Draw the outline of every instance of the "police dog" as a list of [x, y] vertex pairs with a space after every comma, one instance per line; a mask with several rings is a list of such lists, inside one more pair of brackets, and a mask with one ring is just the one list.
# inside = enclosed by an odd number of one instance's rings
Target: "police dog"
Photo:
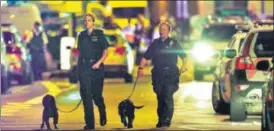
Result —
[[[129, 128], [133, 128], [133, 121], [135, 117], [135, 109], [140, 109], [144, 107], [145, 106], [135, 106], [131, 100], [127, 99], [119, 103], [118, 107], [118, 111], [121, 119], [121, 121], [124, 125], [125, 127]], [[126, 120], [127, 118], [128, 120], [128, 121]]]
[[58, 121], [58, 113], [56, 105], [55, 98], [51, 95], [47, 94], [47, 95], [43, 97], [42, 103], [44, 107], [42, 117], [42, 123], [40, 129], [43, 129], [45, 123], [47, 127], [47, 129], [51, 130], [49, 129], [51, 129], [49, 122], [49, 118], [53, 117], [54, 121], [53, 122], [55, 129], [58, 129], [57, 125]]

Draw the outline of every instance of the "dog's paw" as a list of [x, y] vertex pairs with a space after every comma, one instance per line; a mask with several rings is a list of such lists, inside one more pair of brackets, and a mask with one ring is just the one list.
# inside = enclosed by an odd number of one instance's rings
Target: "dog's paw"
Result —
[[129, 128], [133, 128], [133, 125], [130, 124], [126, 127]]

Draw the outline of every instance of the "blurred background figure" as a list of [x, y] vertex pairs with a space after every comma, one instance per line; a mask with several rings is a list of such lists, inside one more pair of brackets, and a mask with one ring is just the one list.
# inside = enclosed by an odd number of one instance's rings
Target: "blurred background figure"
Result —
[[144, 44], [146, 36], [145, 38], [146, 33], [145, 35], [146, 32], [144, 31], [146, 30], [145, 27], [145, 22], [142, 14], [139, 14], [137, 17], [137, 23], [135, 25], [135, 33], [134, 31], [135, 35], [135, 42], [134, 46], [135, 45], [137, 50], [136, 57], [136, 64], [138, 65], [140, 62], [142, 55], [143, 52], [144, 54], [144, 51], [142, 51], [142, 47], [146, 46], [148, 44]]
[[158, 21], [156, 26], [154, 28], [152, 39], [156, 39], [160, 37], [159, 30], [159, 23], [161, 23], [163, 21], [167, 21], [167, 14], [161, 16], [159, 21]]
[[31, 63], [34, 75], [34, 80], [38, 81], [42, 80], [42, 73], [46, 71], [47, 67], [45, 55], [46, 49], [46, 45], [48, 44], [48, 40], [45, 33], [42, 32], [42, 28], [40, 23], [39, 22], [35, 22], [34, 24], [34, 28], [27, 41], [28, 43], [28, 47], [30, 51], [31, 56], [32, 58]]
[[135, 48], [134, 41], [135, 43], [134, 37], [135, 39], [135, 26], [131, 24], [131, 20], [129, 17], [128, 21], [128, 25], [122, 29], [122, 31], [124, 34], [127, 40], [130, 44], [132, 48]]
[[251, 9], [249, 11], [249, 17], [253, 20], [258, 20], [259, 18], [256, 13], [256, 7], [253, 3], [251, 6]]
[[119, 29], [120, 27], [114, 22], [113, 17], [114, 16], [108, 16], [105, 21], [103, 27], [103, 28], [108, 29]]

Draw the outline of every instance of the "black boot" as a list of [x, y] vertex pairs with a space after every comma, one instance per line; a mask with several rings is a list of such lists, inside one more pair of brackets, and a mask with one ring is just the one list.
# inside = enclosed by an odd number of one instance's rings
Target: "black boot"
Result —
[[171, 123], [171, 120], [168, 118], [167, 118], [163, 121], [162, 126], [165, 127], [170, 127]]
[[156, 128], [161, 128], [163, 126], [161, 122], [160, 121], [156, 124]]
[[84, 126], [84, 130], [91, 130], [95, 129], [94, 126], [86, 126], [88, 125]]
[[106, 115], [104, 112], [101, 116], [100, 114], [100, 124], [101, 126], [105, 126], [107, 124], [107, 120]]
[[158, 122], [156, 125], [156, 128], [160, 128], [163, 127], [163, 120], [164, 119], [160, 118], [159, 117]]

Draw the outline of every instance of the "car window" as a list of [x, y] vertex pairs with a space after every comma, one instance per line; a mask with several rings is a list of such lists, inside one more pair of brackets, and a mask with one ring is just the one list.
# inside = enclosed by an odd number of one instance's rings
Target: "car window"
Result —
[[232, 48], [236, 40], [236, 38], [234, 36], [228, 46], [228, 48]]
[[270, 57], [274, 56], [274, 33], [271, 31], [267, 32], [259, 32], [258, 36], [255, 43], [254, 50], [255, 53], [257, 57]]
[[92, 7], [91, 12], [93, 12], [93, 13], [96, 17], [96, 19], [103, 20], [104, 20], [104, 13], [98, 8], [93, 8]]
[[116, 35], [105, 35], [106, 38], [110, 46], [114, 46], [117, 45], [118, 42], [117, 37]]
[[237, 31], [235, 28], [235, 25], [211, 25], [208, 27], [204, 28], [203, 32], [202, 33], [202, 39], [211, 40], [230, 40], [231, 38]]
[[145, 9], [141, 7], [135, 7], [133, 8], [113, 8], [113, 15], [118, 18], [128, 18], [132, 17], [135, 18], [139, 15], [137, 14], [143, 14], [145, 13]]
[[7, 44], [16, 44], [16, 39], [14, 34], [10, 32], [5, 31], [4, 33], [3, 31], [4, 42]]

